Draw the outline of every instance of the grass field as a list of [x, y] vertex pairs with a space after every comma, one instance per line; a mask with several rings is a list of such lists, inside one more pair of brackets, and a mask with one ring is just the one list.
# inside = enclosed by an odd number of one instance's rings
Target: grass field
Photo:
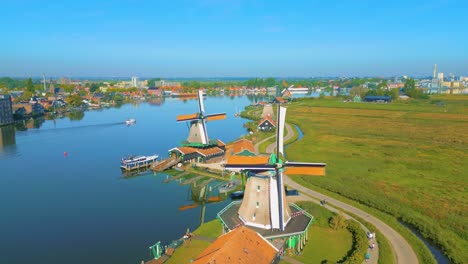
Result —
[[296, 259], [304, 263], [320, 263], [324, 260], [328, 260], [331, 263], [335, 263], [345, 257], [348, 252], [352, 247], [352, 235], [346, 228], [335, 230], [329, 227], [329, 218], [333, 217], [335, 214], [314, 203], [310, 202], [297, 202], [298, 205], [309, 213], [314, 216], [314, 222], [309, 229], [309, 239], [300, 256], [292, 256]]
[[170, 264], [174, 264], [189, 263], [194, 259], [206, 248], [210, 245], [210, 243], [205, 241], [197, 240], [193, 239], [190, 243], [191, 244], [185, 244], [180, 246], [168, 260], [168, 261], [164, 263]]
[[438, 96], [428, 100], [386, 104], [346, 103], [336, 99], [318, 100], [302, 100], [288, 105], [288, 122], [299, 124], [305, 135], [300, 144], [292, 144], [286, 151], [289, 159], [299, 161], [327, 162], [327, 177], [302, 177], [306, 184], [328, 190], [390, 214], [415, 227], [427, 238], [432, 240], [443, 249], [454, 263], [463, 263], [468, 259], [468, 255], [464, 249], [468, 248], [466, 225], [468, 206], [466, 197], [468, 162], [468, 96]]

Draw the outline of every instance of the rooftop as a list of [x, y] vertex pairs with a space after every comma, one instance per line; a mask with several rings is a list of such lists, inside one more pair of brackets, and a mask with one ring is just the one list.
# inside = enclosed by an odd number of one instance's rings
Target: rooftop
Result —
[[[232, 149], [233, 154], [237, 154], [243, 152], [241, 151], [247, 150], [253, 153], [255, 153], [254, 145], [253, 145], [252, 141], [245, 139], [240, 139], [228, 145], [227, 148], [231, 150]], [[230, 152], [228, 151], [227, 151], [228, 153]]]
[[221, 236], [217, 239], [196, 258], [192, 263], [267, 263], [271, 263], [278, 253], [277, 249], [256, 232], [246, 227], [241, 227]]
[[271, 116], [268, 115], [266, 116], [258, 123], [259, 125], [265, 122], [266, 121], [267, 121], [272, 125], [275, 127], [276, 127], [276, 124], [275, 123], [271, 117]]
[[[292, 216], [291, 220], [287, 224], [284, 231], [276, 230], [265, 229], [248, 226], [248, 228], [253, 230], [261, 235], [266, 239], [289, 236], [300, 233], [304, 232], [312, 221], [313, 217], [307, 214], [302, 212], [300, 208], [295, 206], [296, 205], [289, 204], [293, 218]], [[224, 209], [218, 213], [218, 217], [222, 220], [227, 228], [231, 230], [235, 229], [240, 226], [244, 226], [242, 220], [239, 218], [238, 213], [240, 206], [240, 202], [233, 202]]]

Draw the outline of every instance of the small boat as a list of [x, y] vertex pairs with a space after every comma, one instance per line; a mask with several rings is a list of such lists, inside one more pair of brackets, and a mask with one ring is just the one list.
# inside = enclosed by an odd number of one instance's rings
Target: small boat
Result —
[[144, 156], [140, 155], [141, 156], [131, 156], [123, 158], [121, 164], [121, 168], [125, 170], [128, 170], [137, 169], [142, 167], [149, 166], [153, 163], [156, 162], [159, 156], [157, 155], [148, 156]]
[[230, 197], [232, 198], [230, 199], [242, 199], [244, 195], [244, 191], [238, 191], [231, 193]]
[[131, 125], [136, 123], [136, 120], [134, 119], [128, 119], [125, 121], [126, 125]]
[[227, 183], [220, 186], [219, 188], [219, 192], [222, 193], [229, 192], [235, 190], [238, 184], [238, 181], [236, 180], [232, 180]]

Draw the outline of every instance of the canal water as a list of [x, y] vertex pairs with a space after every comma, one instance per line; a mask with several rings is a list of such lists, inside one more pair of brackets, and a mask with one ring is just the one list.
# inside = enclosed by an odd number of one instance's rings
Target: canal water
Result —
[[[166, 243], [182, 236], [189, 227], [191, 231], [199, 226], [202, 208], [198, 207], [183, 211], [178, 210], [180, 206], [190, 204], [190, 186], [181, 185], [176, 182], [162, 183], [166, 176], [149, 174], [130, 178], [123, 178], [119, 166], [122, 157], [131, 154], [167, 156], [167, 150], [176, 146], [187, 137], [188, 129], [186, 123], [176, 123], [176, 115], [198, 112], [197, 100], [166, 99], [99, 110], [92, 110], [68, 118], [32, 121], [16, 128], [8, 127], [1, 128], [0, 155], [0, 202], [1, 206], [0, 229], [0, 263], [34, 262], [43, 263], [138, 263], [142, 260], [150, 258], [149, 246], [159, 241]], [[227, 143], [247, 133], [243, 125], [247, 121], [234, 116], [235, 109], [242, 109], [252, 101], [262, 99], [251, 97], [206, 97], [205, 102], [206, 113], [227, 112], [227, 120], [208, 122], [208, 133], [211, 138], [218, 138]], [[219, 203], [206, 205], [204, 219], [208, 221], [214, 219], [218, 211], [228, 204], [229, 200]], [[123, 122], [128, 118], [136, 118], [136, 125], [126, 126]]]

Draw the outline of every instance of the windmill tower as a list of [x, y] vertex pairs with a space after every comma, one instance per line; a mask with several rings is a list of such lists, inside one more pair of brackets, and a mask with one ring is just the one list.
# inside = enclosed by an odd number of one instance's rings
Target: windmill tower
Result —
[[187, 146], [191, 146], [200, 147], [207, 146], [211, 145], [208, 135], [206, 127], [206, 121], [222, 120], [226, 118], [226, 113], [220, 113], [210, 114], [206, 115], [203, 103], [203, 91], [199, 90], [198, 92], [199, 112], [197, 113], [177, 116], [177, 122], [190, 122], [189, 135], [187, 139]]
[[292, 209], [286, 202], [283, 181], [283, 173], [317, 176], [324, 176], [326, 163], [316, 163], [283, 161], [281, 158], [284, 154], [283, 140], [286, 112], [286, 108], [278, 106], [277, 127], [276, 154], [271, 154], [270, 158], [266, 160], [262, 157], [254, 157], [247, 159], [236, 158], [231, 160], [230, 158], [225, 165], [225, 169], [236, 170], [245, 170], [260, 173], [255, 176], [251, 176], [247, 181], [244, 193], [244, 198], [238, 210], [238, 216], [243, 224], [257, 228], [279, 230], [280, 232], [285, 231], [287, 224], [291, 221], [293, 216]]
[[264, 105], [261, 116], [260, 116], [262, 119], [268, 116], [272, 117], [273, 115], [273, 106], [271, 104], [268, 104]]
[[46, 80], [44, 72], [42, 75], [43, 79], [43, 86], [44, 88], [43, 93], [46, 93], [47, 89]]

